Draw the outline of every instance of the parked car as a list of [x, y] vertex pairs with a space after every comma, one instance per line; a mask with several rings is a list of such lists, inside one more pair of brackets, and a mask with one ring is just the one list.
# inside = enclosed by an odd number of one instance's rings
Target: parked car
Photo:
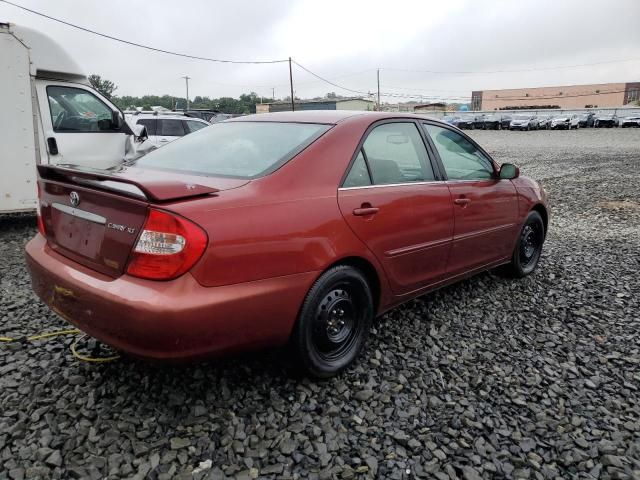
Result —
[[555, 117], [552, 119], [550, 128], [554, 130], [559, 129], [567, 129], [567, 130], [575, 128], [575, 129], [579, 128], [579, 119], [578, 115], [562, 115]]
[[473, 115], [464, 115], [459, 118], [457, 126], [461, 129], [475, 129], [476, 121], [476, 117]]
[[594, 128], [600, 128], [605, 127], [609, 128], [618, 126], [618, 118], [616, 114], [604, 113], [600, 113], [595, 116], [594, 124]]
[[458, 124], [460, 120], [461, 117], [457, 116], [444, 116], [442, 119], [442, 121], [454, 126], [458, 126]]
[[619, 120], [620, 127], [624, 128], [631, 127], [640, 127], [640, 115], [633, 115], [625, 117], [624, 117]]
[[587, 112], [589, 113], [584, 113], [580, 115], [579, 116], [579, 127], [583, 128], [592, 127], [594, 126], [595, 117], [595, 113], [591, 112]]
[[185, 359], [289, 343], [295, 365], [318, 377], [330, 377], [352, 363], [361, 350], [373, 319], [401, 303], [469, 275], [504, 264], [516, 278], [530, 274], [538, 264], [549, 220], [546, 192], [533, 180], [521, 176], [513, 164], [498, 165], [474, 140], [444, 122], [408, 114], [374, 112], [302, 111], [245, 116], [213, 125], [141, 157], [135, 164], [110, 173], [39, 165], [38, 234], [26, 245], [26, 258], [34, 290], [43, 302], [80, 329], [117, 349], [141, 357], [157, 359]]
[[510, 123], [509, 130], [534, 130], [538, 128], [538, 121], [536, 116], [523, 114], [514, 115]]
[[128, 120], [136, 124], [145, 126], [148, 134], [148, 140], [158, 148], [181, 137], [194, 132], [210, 125], [209, 123], [199, 118], [193, 118], [182, 115], [166, 114], [136, 114], [128, 116]]
[[502, 129], [508, 129], [513, 118], [511, 115], [504, 115], [501, 117], [500, 124]]
[[495, 114], [491, 114], [484, 117], [483, 128], [488, 129], [498, 130], [502, 129], [502, 116]]
[[481, 114], [473, 117], [473, 127], [476, 129], [483, 129], [484, 127], [484, 123], [486, 115], [485, 114]]
[[538, 120], [538, 128], [541, 129], [550, 129], [552, 117], [548, 115], [537, 116]]

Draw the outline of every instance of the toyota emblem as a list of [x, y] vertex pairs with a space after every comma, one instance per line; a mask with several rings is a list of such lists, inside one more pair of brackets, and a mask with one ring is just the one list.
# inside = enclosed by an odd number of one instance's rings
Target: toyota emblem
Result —
[[72, 191], [69, 196], [70, 202], [72, 206], [76, 207], [78, 206], [80, 202], [80, 198], [78, 193], [74, 191]]

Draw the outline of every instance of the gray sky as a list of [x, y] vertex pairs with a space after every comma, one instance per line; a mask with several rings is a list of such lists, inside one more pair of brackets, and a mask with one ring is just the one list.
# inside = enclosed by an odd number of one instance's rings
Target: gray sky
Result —
[[[381, 68], [381, 91], [469, 99], [471, 90], [640, 80], [640, 0], [500, 0], [384, 1], [380, 0], [266, 1], [232, 0], [149, 1], [113, 0], [101, 3], [80, 0], [12, 0], [24, 6], [103, 33], [163, 49], [216, 58], [240, 60], [267, 60], [291, 57], [314, 72], [341, 85], [357, 90], [376, 91], [376, 68]], [[190, 96], [234, 96], [251, 91], [270, 97], [274, 86], [276, 98], [288, 95], [288, 64], [262, 65], [229, 65], [179, 58], [124, 45], [85, 33], [0, 3], [0, 19], [40, 30], [57, 40], [88, 73], [96, 73], [117, 83], [119, 95], [166, 94], [184, 96], [184, 74], [191, 76]], [[351, 93], [323, 83], [294, 66], [295, 96], [314, 97], [333, 91], [347, 96]], [[501, 70], [520, 70], [622, 60], [632, 61], [550, 70], [500, 73], [438, 74], [406, 70], [483, 72]]]

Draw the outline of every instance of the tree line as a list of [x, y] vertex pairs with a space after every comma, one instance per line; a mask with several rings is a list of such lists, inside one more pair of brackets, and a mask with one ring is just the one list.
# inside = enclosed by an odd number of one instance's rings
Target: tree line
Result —
[[[93, 87], [123, 110], [139, 108], [150, 111], [151, 107], [160, 106], [172, 110], [186, 109], [187, 104], [186, 97], [177, 97], [169, 95], [146, 95], [142, 96], [116, 95], [117, 86], [111, 81], [104, 79], [99, 75], [92, 74], [88, 78], [90, 83]], [[272, 98], [259, 96], [255, 91], [238, 96], [240, 98], [227, 97], [213, 98], [199, 95], [190, 100], [188, 108], [217, 110], [228, 114], [244, 114], [255, 113], [257, 103], [266, 103], [274, 101]], [[291, 98], [286, 96], [285, 101]]]

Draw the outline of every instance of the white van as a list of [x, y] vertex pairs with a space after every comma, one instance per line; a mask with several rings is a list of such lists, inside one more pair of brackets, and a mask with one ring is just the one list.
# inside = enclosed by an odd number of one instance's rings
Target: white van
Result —
[[0, 23], [0, 117], [0, 129], [3, 139], [0, 182], [0, 213], [30, 211], [36, 209], [36, 164], [60, 164], [85, 166], [101, 169], [107, 169], [121, 165], [125, 159], [138, 157], [151, 146], [145, 140], [146, 132], [141, 127], [135, 135], [119, 108], [90, 86], [85, 75], [69, 55], [52, 39], [34, 30], [6, 23]]

